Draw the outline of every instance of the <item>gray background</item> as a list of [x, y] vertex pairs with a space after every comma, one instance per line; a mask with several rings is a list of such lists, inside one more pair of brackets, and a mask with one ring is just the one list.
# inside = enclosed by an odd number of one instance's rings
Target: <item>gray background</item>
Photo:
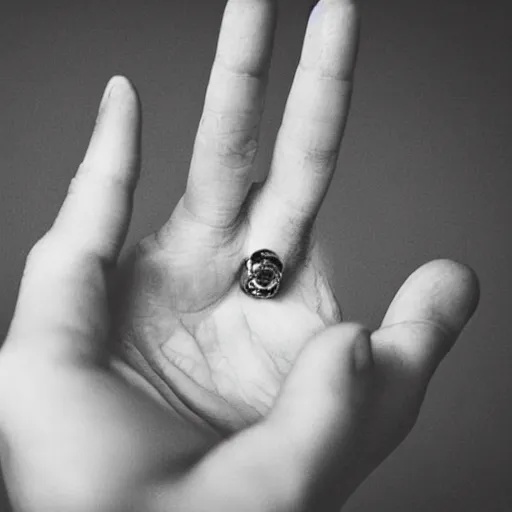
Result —
[[[347, 319], [365, 322], [375, 328], [395, 292], [410, 272], [431, 258], [450, 257], [470, 264], [480, 276], [483, 296], [477, 313], [434, 379], [418, 424], [406, 442], [364, 484], [345, 509], [351, 512], [512, 511], [512, 462], [509, 438], [512, 428], [510, 273], [512, 250], [510, 242], [512, 135], [511, 10], [506, 1], [432, 0], [425, 2], [389, 0], [363, 3], [363, 32], [353, 105], [336, 177], [319, 218], [320, 229], [335, 256], [335, 285]], [[136, 206], [128, 244], [163, 223], [182, 193], [224, 5], [222, 0], [16, 2], [4, 3], [0, 23], [0, 279], [1, 285], [0, 340], [8, 329], [26, 253], [53, 220], [87, 144], [102, 90], [110, 75], [124, 73], [136, 83], [142, 97], [145, 123], [143, 173], [136, 197]], [[282, 0], [257, 176], [264, 175], [300, 49], [310, 1]]]

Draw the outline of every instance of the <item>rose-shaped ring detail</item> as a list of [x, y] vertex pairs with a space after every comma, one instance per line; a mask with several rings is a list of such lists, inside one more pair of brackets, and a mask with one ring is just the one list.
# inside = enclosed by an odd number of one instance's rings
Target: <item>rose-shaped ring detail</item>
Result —
[[262, 249], [252, 254], [250, 258], [246, 259], [243, 264], [240, 279], [240, 285], [243, 291], [248, 295], [255, 298], [267, 299], [275, 297], [279, 290], [284, 266], [277, 254], [270, 250], [266, 249]]

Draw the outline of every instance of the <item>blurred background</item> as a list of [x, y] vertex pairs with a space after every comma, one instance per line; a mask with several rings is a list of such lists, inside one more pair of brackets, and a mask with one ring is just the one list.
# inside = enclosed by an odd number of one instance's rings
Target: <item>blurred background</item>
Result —
[[[319, 231], [327, 243], [335, 269], [334, 285], [347, 318], [376, 328], [396, 290], [413, 270], [430, 259], [448, 257], [467, 263], [479, 274], [482, 289], [479, 309], [435, 377], [416, 428], [399, 449], [363, 484], [345, 508], [346, 512], [453, 512], [503, 512], [512, 510], [512, 325], [511, 320], [512, 192], [512, 100], [512, 7], [509, 1], [432, 0], [425, 2], [391, 0], [362, 3], [363, 27], [353, 104], [336, 175], [318, 220]], [[103, 88], [112, 74], [125, 74], [138, 86], [144, 111], [143, 172], [137, 192], [128, 246], [164, 222], [183, 192], [195, 133], [198, 124], [225, 0], [19, 1], [3, 0], [0, 32], [0, 341], [7, 332], [27, 251], [53, 221], [87, 145]], [[311, 0], [282, 0], [256, 177], [265, 176], [272, 148], [301, 47]], [[0, 489], [0, 512], [11, 510]]]

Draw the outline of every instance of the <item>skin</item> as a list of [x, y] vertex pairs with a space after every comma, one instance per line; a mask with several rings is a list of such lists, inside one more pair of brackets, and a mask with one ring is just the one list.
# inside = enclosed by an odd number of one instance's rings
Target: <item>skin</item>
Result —
[[[428, 262], [409, 277], [390, 305], [379, 329], [371, 333], [361, 325], [341, 322], [341, 313], [331, 288], [321, 246], [314, 236], [314, 221], [334, 172], [348, 111], [358, 36], [358, 8], [349, 0], [322, 0], [311, 13], [301, 59], [285, 110], [267, 179], [253, 184], [249, 175], [255, 158], [277, 10], [276, 2], [268, 0], [229, 0], [227, 6], [184, 194], [166, 223], [119, 257], [130, 221], [134, 191], [140, 171], [140, 103], [133, 85], [123, 77], [114, 77], [106, 89], [89, 147], [55, 222], [29, 253], [11, 326], [0, 355], [0, 432], [3, 473], [13, 505], [19, 511], [275, 511], [338, 510], [364, 479], [399, 445], [415, 423], [430, 378], [476, 309], [479, 293], [477, 276], [468, 266], [447, 259]], [[274, 300], [257, 300], [243, 295], [238, 284], [240, 263], [261, 247], [274, 250], [286, 265], [282, 289]]]

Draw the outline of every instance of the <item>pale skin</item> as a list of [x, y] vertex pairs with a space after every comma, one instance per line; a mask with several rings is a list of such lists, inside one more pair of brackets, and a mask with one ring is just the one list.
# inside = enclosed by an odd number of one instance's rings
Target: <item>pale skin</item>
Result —
[[[413, 427], [431, 377], [474, 312], [479, 300], [478, 279], [468, 266], [449, 260], [435, 260], [422, 266], [408, 278], [389, 307], [380, 327], [372, 333], [359, 324], [343, 322], [312, 227], [335, 169], [348, 112], [358, 36], [357, 6], [347, 0], [322, 0], [311, 13], [301, 57], [275, 146], [272, 164], [264, 183], [251, 183], [277, 11], [275, 0], [228, 0], [217, 51], [195, 144], [185, 192], [166, 223], [119, 258], [131, 217], [133, 195], [140, 171], [141, 105], [133, 85], [124, 77], [114, 77], [107, 87], [87, 152], [54, 224], [29, 252], [12, 323], [0, 355], [0, 423], [2, 466], [9, 494], [16, 509], [24, 512], [141, 511], [338, 511], [360, 483], [395, 449]], [[241, 261], [262, 247], [274, 250], [286, 264], [283, 286], [277, 298], [259, 301], [242, 294], [238, 282]]]

